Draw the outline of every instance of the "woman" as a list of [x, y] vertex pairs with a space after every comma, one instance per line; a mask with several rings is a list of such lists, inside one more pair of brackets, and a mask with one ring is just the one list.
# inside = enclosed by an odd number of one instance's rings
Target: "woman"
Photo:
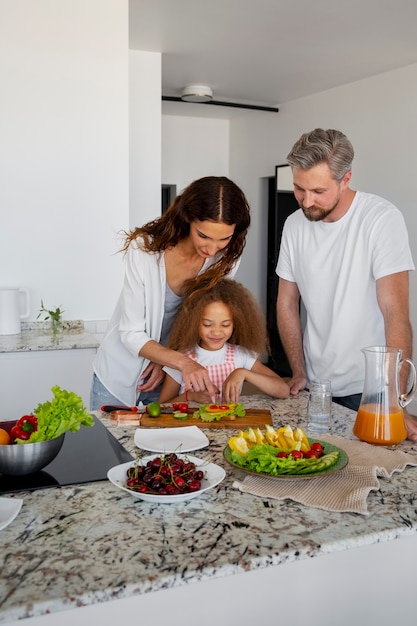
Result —
[[123, 404], [131, 407], [140, 402], [145, 404], [158, 399], [160, 387], [164, 377], [163, 365], [180, 371], [187, 389], [207, 392], [214, 397], [215, 389], [208, 376], [206, 369], [184, 354], [166, 347], [171, 324], [178, 308], [185, 296], [198, 289], [202, 280], [211, 287], [224, 276], [233, 277], [236, 273], [245, 244], [250, 221], [249, 207], [243, 191], [227, 177], [205, 177], [190, 184], [174, 201], [162, 216], [126, 234], [124, 246], [126, 264], [124, 285], [106, 334], [96, 356], [90, 406], [91, 410], [99, 409], [102, 404]]

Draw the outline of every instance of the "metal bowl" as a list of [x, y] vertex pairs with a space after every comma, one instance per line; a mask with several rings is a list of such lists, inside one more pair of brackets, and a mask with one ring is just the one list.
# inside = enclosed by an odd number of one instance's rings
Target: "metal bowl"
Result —
[[45, 441], [33, 443], [18, 444], [0, 445], [0, 473], [6, 475], [13, 476], [26, 475], [39, 471], [48, 465], [58, 454], [64, 442], [65, 433], [57, 438]]

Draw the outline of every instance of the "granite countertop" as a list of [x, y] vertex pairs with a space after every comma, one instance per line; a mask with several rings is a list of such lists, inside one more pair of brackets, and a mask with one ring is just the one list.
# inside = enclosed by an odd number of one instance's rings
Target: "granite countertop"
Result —
[[84, 322], [80, 320], [68, 321], [64, 320], [63, 325], [63, 332], [53, 335], [51, 331], [49, 322], [21, 322], [21, 333], [12, 335], [0, 335], [0, 353], [10, 353], [39, 351], [96, 348], [99, 346], [99, 341], [91, 334], [84, 332]]
[[[256, 497], [233, 488], [234, 481], [243, 477], [241, 472], [227, 465], [223, 457], [223, 450], [229, 437], [237, 431], [226, 429], [205, 429], [210, 446], [193, 454], [221, 465], [226, 469], [226, 478], [220, 485], [194, 499], [178, 504], [155, 504], [138, 501], [106, 481], [76, 486], [15, 493], [10, 496], [24, 499], [22, 509], [13, 523], [1, 531], [2, 547], [0, 558], [1, 583], [0, 622], [9, 621], [117, 599], [268, 567], [389, 540], [417, 532], [417, 467], [411, 467], [387, 480], [380, 480], [380, 488], [368, 495], [368, 515], [329, 512], [296, 503]], [[288, 423], [293, 427], [305, 424], [306, 392], [287, 400], [274, 400], [265, 395], [241, 398], [246, 407], [271, 409], [275, 428]], [[355, 413], [335, 404], [333, 433], [351, 439]], [[133, 438], [137, 426], [118, 426], [100, 413], [102, 421], [130, 452], [136, 451]], [[404, 442], [399, 446], [405, 451], [417, 451], [416, 443]]]

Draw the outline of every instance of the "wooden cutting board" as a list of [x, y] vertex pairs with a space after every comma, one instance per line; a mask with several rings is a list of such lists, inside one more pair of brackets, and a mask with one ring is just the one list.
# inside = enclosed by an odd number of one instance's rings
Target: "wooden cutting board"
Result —
[[246, 415], [243, 417], [236, 417], [233, 421], [229, 418], [222, 418], [218, 421], [209, 422], [205, 422], [199, 419], [194, 419], [190, 414], [188, 420], [179, 420], [174, 418], [172, 414], [163, 414], [157, 418], [153, 418], [146, 414], [143, 414], [140, 421], [140, 426], [146, 428], [169, 427], [176, 427], [196, 425], [200, 428], [227, 428], [243, 430], [249, 427], [256, 427], [263, 428], [267, 424], [272, 425], [272, 416], [270, 410], [264, 409], [246, 409]]

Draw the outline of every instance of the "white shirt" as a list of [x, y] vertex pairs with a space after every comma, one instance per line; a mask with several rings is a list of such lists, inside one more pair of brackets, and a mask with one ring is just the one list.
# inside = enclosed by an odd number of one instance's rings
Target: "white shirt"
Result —
[[382, 277], [414, 268], [408, 241], [408, 235], [402, 214], [393, 204], [377, 196], [357, 191], [352, 205], [344, 216], [336, 222], [309, 222], [300, 209], [290, 216], [284, 225], [281, 247], [276, 272], [280, 277], [297, 284], [307, 314], [307, 318], [303, 341], [308, 379], [331, 379], [333, 396], [343, 396], [362, 392], [365, 372], [365, 361], [360, 349], [372, 345], [385, 345], [385, 331], [383, 317], [377, 302], [376, 291], [376, 281]]

